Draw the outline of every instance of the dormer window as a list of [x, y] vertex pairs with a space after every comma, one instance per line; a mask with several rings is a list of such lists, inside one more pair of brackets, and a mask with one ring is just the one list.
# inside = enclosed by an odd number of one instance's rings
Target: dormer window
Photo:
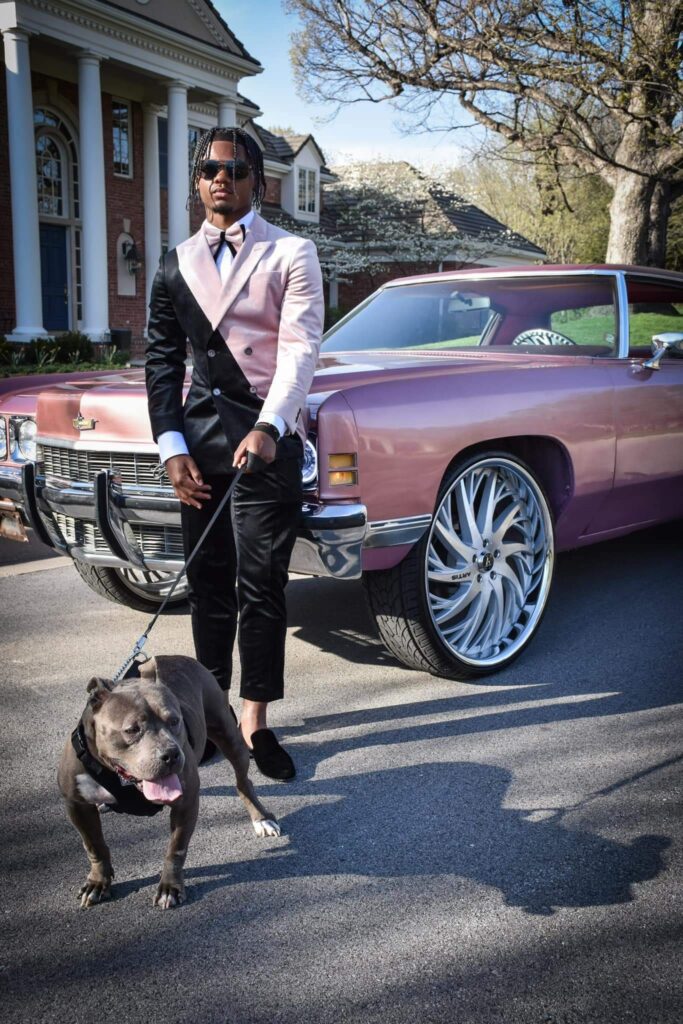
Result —
[[297, 207], [299, 212], [315, 214], [317, 207], [317, 190], [316, 181], [317, 177], [315, 169], [298, 168], [298, 198]]

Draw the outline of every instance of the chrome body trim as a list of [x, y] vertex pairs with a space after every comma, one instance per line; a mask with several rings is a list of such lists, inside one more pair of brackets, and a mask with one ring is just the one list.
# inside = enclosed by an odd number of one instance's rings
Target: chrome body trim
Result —
[[364, 505], [358, 504], [331, 506], [303, 504], [302, 517], [290, 564], [290, 572], [344, 579], [358, 579], [362, 575], [361, 552], [367, 526], [367, 513]]
[[368, 528], [363, 548], [372, 548], [387, 547], [408, 544], [413, 544], [420, 540], [431, 524], [433, 518], [431, 514], [425, 514], [416, 516], [399, 518], [394, 520], [374, 521], [368, 523]]
[[628, 298], [625, 272], [621, 271], [617, 273], [618, 326], [619, 324], [619, 350], [618, 354], [619, 358], [628, 358], [630, 343], [630, 330], [628, 310]]
[[[170, 529], [177, 544], [180, 534], [180, 503], [170, 487], [133, 486], [118, 483], [109, 470], [102, 470], [92, 482], [65, 481], [35, 473], [32, 463], [30, 470], [23, 475], [23, 502], [32, 509], [31, 526], [48, 543], [74, 558], [94, 565], [152, 570], [176, 571], [182, 563], [182, 555], [165, 554], [163, 546], [168, 539], [163, 532]], [[290, 567], [293, 572], [350, 579], [361, 576], [361, 551], [367, 527], [367, 511], [362, 504], [318, 505], [306, 503], [302, 506], [301, 521]], [[145, 552], [145, 539], [151, 533], [154, 553]]]
[[10, 466], [0, 466], [0, 498], [9, 499], [19, 501], [21, 496], [22, 486], [21, 480], [22, 476], [21, 468]]
[[35, 444], [78, 450], [100, 452], [119, 452], [129, 454], [152, 454], [158, 457], [158, 447], [154, 442], [144, 443], [135, 443], [128, 441], [116, 441], [104, 439], [96, 439], [90, 436], [86, 438], [76, 440], [50, 437], [43, 435], [37, 435]]
[[[419, 279], [413, 278], [399, 278], [385, 283], [377, 291], [391, 287], [408, 287], [418, 284], [452, 280], [456, 282], [465, 280], [521, 278], [531, 277], [535, 278], [542, 277], [559, 278], [573, 276], [616, 276], [627, 272], [623, 270], [609, 267], [602, 268], [550, 269], [543, 266], [527, 270], [491, 268], [485, 268], [473, 270], [439, 272], [430, 274], [420, 275]], [[634, 268], [633, 272], [641, 276], [651, 276], [663, 280], [661, 270], [652, 267], [652, 273], [648, 273], [646, 268]]]

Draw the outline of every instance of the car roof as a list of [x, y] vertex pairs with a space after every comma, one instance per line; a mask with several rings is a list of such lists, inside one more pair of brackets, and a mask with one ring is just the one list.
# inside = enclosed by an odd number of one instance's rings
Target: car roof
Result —
[[392, 279], [386, 283], [385, 287], [393, 287], [399, 285], [430, 281], [461, 280], [469, 278], [539, 275], [551, 274], [584, 273], [598, 272], [605, 273], [626, 272], [653, 277], [683, 285], [683, 273], [667, 270], [660, 268], [621, 264], [526, 264], [513, 266], [468, 268], [460, 270], [449, 270]]

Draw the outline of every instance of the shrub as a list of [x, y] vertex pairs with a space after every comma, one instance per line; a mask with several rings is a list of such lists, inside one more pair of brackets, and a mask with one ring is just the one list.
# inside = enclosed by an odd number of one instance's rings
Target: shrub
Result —
[[76, 330], [72, 330], [59, 335], [55, 340], [58, 350], [57, 361], [74, 364], [80, 362], [92, 361], [94, 356], [93, 344], [85, 333]]

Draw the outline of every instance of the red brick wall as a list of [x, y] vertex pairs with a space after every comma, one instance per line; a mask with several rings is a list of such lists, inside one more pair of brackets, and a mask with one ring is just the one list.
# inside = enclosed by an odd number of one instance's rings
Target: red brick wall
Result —
[[266, 203], [270, 203], [281, 207], [281, 183], [280, 179], [270, 177], [266, 176], [266, 191], [264, 201]]
[[6, 80], [4, 64], [0, 64], [0, 138], [2, 142], [0, 146], [0, 219], [2, 223], [0, 234], [0, 334], [8, 334], [15, 327], [15, 307], [12, 238], [12, 229], [8, 149], [7, 145], [8, 133], [8, 121], [6, 97]]
[[119, 296], [117, 286], [117, 262], [116, 245], [118, 236], [124, 231], [123, 218], [130, 219], [129, 232], [135, 241], [139, 254], [143, 257], [145, 248], [144, 227], [143, 113], [140, 104], [130, 103], [131, 121], [130, 126], [133, 176], [129, 179], [115, 175], [113, 170], [112, 97], [105, 93], [102, 97], [105, 173], [109, 300], [109, 323], [112, 328], [131, 329], [134, 336], [141, 335], [146, 325], [144, 268], [136, 274], [136, 296]]

